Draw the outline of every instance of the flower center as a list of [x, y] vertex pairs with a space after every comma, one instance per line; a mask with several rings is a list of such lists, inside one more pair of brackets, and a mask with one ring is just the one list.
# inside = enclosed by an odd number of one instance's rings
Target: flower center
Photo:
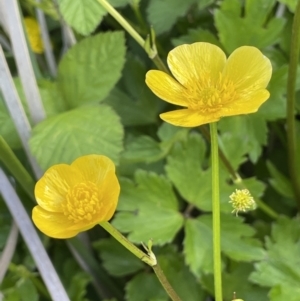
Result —
[[246, 211], [255, 209], [256, 205], [256, 204], [253, 198], [250, 193], [247, 189], [241, 189], [243, 190], [236, 189], [236, 191], [230, 195], [230, 199], [229, 203], [231, 203], [234, 210], [231, 212], [235, 212], [237, 215], [239, 211], [247, 212]]
[[94, 183], [88, 181], [86, 182], [80, 183], [69, 189], [66, 196], [66, 205], [63, 206], [64, 211], [64, 215], [66, 215], [69, 220], [73, 220], [76, 223], [84, 220], [87, 221], [91, 221], [94, 215], [99, 212], [102, 206], [101, 202], [99, 200], [99, 191], [97, 187]]
[[214, 80], [208, 75], [202, 75], [201, 78], [193, 81], [194, 85], [190, 85], [187, 89], [187, 97], [190, 109], [196, 110], [200, 110], [206, 112], [213, 112], [217, 111], [228, 104], [234, 101], [237, 97], [237, 93], [234, 84], [230, 81], [225, 78], [220, 74], [218, 79]]

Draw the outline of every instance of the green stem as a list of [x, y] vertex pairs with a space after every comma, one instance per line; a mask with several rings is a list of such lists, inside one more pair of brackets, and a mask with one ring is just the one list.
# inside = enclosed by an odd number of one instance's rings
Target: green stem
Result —
[[126, 248], [134, 255], [152, 267], [158, 279], [171, 299], [173, 301], [181, 301], [181, 300], [176, 293], [168, 281], [160, 267], [158, 263], [154, 254], [151, 249], [153, 243], [149, 243], [147, 250], [148, 254], [145, 253], [138, 248], [133, 244], [108, 222], [103, 222], [98, 224], [104, 228], [107, 232]]
[[181, 301], [181, 300], [174, 290], [173, 288], [168, 281], [158, 263], [154, 266], [153, 265], [153, 269], [157, 277], [167, 293], [171, 299], [171, 300], [176, 301]]
[[[248, 189], [243, 180], [240, 176], [234, 169], [229, 161], [221, 149], [219, 149], [219, 156], [226, 169], [227, 169], [231, 176], [235, 184], [240, 186], [244, 189]], [[260, 210], [261, 210], [265, 213], [270, 217], [276, 219], [279, 217], [278, 213], [274, 211], [274, 210], [261, 200], [259, 199], [255, 199], [255, 201]], [[203, 126], [201, 126], [200, 129], [205, 138], [209, 141], [210, 141], [210, 135], [208, 130]]]
[[222, 294], [222, 281], [221, 258], [221, 249], [220, 216], [220, 211], [219, 188], [219, 165], [218, 144], [217, 127], [217, 123], [211, 123], [210, 126], [211, 146], [212, 176], [212, 203], [213, 225], [213, 247], [214, 269], [214, 279], [215, 301], [223, 301]]
[[145, 262], [147, 264], [152, 267], [157, 263], [156, 259], [151, 257], [142, 251], [129, 241], [115, 228], [108, 222], [103, 222], [98, 224], [102, 227], [112, 236], [127, 249], [133, 254], [141, 260]]
[[297, 155], [296, 142], [296, 134], [295, 109], [295, 96], [296, 82], [298, 62], [299, 57], [300, 43], [300, 0], [299, 0], [296, 7], [292, 29], [291, 44], [290, 62], [289, 67], [287, 89], [287, 129], [288, 151], [289, 168], [291, 179], [291, 181], [298, 206], [300, 211], [300, 176], [297, 168], [296, 159]]
[[117, 10], [105, 0], [98, 0], [98, 1], [107, 11], [131, 36], [145, 51], [152, 60], [158, 69], [170, 74], [170, 72], [161, 59], [158, 54], [155, 45], [149, 45], [149, 48], [146, 42], [139, 34], [128, 22]]
[[142, 48], [144, 48], [145, 44], [145, 41], [136, 31], [125, 19], [121, 14], [114, 9], [114, 7], [109, 4], [106, 0], [98, 0], [98, 1], [107, 11], [127, 32], [131, 35]]
[[0, 136], [0, 160], [1, 160], [3, 164], [11, 174], [17, 181], [32, 200], [35, 200], [34, 193], [35, 182], [19, 160], [14, 153], [2, 136]]

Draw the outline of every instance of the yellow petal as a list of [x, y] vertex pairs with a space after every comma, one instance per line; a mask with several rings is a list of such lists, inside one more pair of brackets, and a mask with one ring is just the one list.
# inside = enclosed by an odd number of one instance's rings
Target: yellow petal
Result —
[[61, 204], [65, 201], [65, 197], [69, 188], [82, 181], [82, 176], [76, 169], [71, 166], [64, 164], [58, 164], [60, 165], [55, 165], [48, 169], [43, 176], [37, 183], [35, 187], [35, 195], [37, 202], [40, 206], [46, 210], [54, 212], [62, 212]]
[[32, 213], [32, 217], [33, 221], [39, 230], [45, 234], [51, 237], [56, 238], [68, 238], [73, 237], [77, 235], [79, 231], [72, 229], [74, 223], [61, 213], [51, 212], [45, 210], [39, 206], [34, 206]]
[[257, 48], [248, 46], [242, 46], [244, 47], [237, 48], [229, 57], [223, 72], [224, 77], [230, 80], [234, 83], [235, 88], [239, 91], [245, 90], [249, 90], [253, 91], [265, 88], [268, 84], [270, 80], [272, 73], [272, 68], [270, 60], [263, 55]]
[[161, 71], [156, 70], [152, 70], [147, 72], [146, 77], [146, 83], [151, 90], [160, 98], [170, 103], [181, 106], [187, 106], [187, 102], [182, 96], [185, 92], [185, 88], [177, 82], [177, 81], [167, 74]]
[[101, 186], [99, 189], [99, 195], [102, 195], [101, 200], [100, 200], [103, 204], [102, 210], [96, 215], [96, 222], [99, 223], [103, 221], [107, 221], [110, 220], [114, 213], [117, 207], [120, 190], [120, 186], [117, 178], [114, 172], [112, 171], [111, 171], [107, 173], [106, 177]]
[[108, 157], [101, 155], [88, 155], [77, 158], [71, 165], [71, 166], [79, 171], [85, 181], [89, 181], [95, 184], [96, 185], [98, 185], [103, 182], [109, 172], [111, 171], [115, 172], [115, 166], [112, 160], [111, 161]]
[[230, 107], [226, 108], [227, 107], [223, 108], [220, 112], [221, 117], [245, 114], [253, 113], [257, 111], [262, 104], [269, 98], [270, 94], [267, 90], [263, 89], [251, 93], [246, 99], [239, 100], [230, 105]]
[[219, 120], [219, 117], [211, 114], [202, 114], [201, 112], [188, 109], [183, 109], [181, 110], [177, 110], [168, 112], [161, 114], [160, 113], [161, 120], [162, 119], [167, 122], [176, 126], [189, 127], [193, 127], [212, 122]]
[[217, 80], [222, 72], [226, 62], [226, 57], [223, 51], [218, 47], [212, 44], [200, 42], [189, 45], [185, 44], [177, 47], [170, 51], [167, 59], [169, 68], [174, 76], [183, 86], [187, 87], [191, 85], [197, 85], [203, 78], [207, 79], [208, 78], [213, 81]]

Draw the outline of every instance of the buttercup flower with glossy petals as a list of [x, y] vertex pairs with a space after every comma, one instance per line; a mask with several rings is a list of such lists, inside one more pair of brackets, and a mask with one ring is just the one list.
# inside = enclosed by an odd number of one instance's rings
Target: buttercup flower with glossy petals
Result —
[[68, 238], [76, 236], [78, 233], [92, 228], [98, 223], [110, 220], [114, 213], [117, 205], [120, 189], [119, 183], [115, 173], [115, 167], [113, 162], [105, 156], [97, 155], [87, 155], [76, 159], [71, 165], [63, 164], [55, 165], [48, 169], [43, 176], [37, 183], [35, 187], [35, 195], [38, 205], [33, 209], [32, 218], [35, 224], [42, 232], [51, 237], [58, 238]]
[[256, 112], [261, 105], [269, 98], [269, 93], [266, 89], [271, 77], [272, 67], [269, 59], [264, 56], [257, 48], [248, 46], [238, 47], [226, 60], [226, 56], [221, 49], [213, 44], [199, 42], [189, 45], [185, 44], [177, 47], [169, 52], [167, 60], [170, 70], [174, 78], [164, 72], [157, 70], [150, 70], [146, 75], [146, 83], [153, 92], [160, 98], [168, 102], [185, 108], [161, 114], [160, 117], [165, 121], [176, 126], [193, 127], [217, 121], [222, 117], [229, 116], [252, 113]]

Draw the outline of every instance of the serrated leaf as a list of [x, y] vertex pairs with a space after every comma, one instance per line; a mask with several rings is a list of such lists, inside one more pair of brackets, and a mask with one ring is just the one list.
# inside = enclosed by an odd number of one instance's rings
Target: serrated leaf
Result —
[[125, 151], [122, 154], [122, 159], [126, 162], [144, 162], [148, 163], [156, 161], [163, 157], [164, 154], [161, 149], [159, 143], [149, 136], [143, 135], [136, 137], [127, 143], [125, 147]]
[[179, 17], [183, 17], [191, 6], [196, 0], [188, 0], [184, 1], [180, 0], [151, 0], [151, 1], [147, 9], [148, 21], [153, 27], [157, 35], [161, 34], [165, 32], [169, 31], [176, 22]]
[[300, 289], [299, 287], [295, 287], [292, 291], [290, 288], [283, 285], [275, 285], [271, 290], [269, 294], [270, 300], [271, 301], [280, 301], [284, 300], [291, 301], [298, 301], [299, 299], [300, 293]]
[[71, 278], [70, 284], [68, 288], [68, 296], [69, 294], [71, 300], [74, 301], [88, 301], [85, 297], [85, 296], [87, 292], [87, 286], [91, 281], [91, 276], [84, 272], [77, 272], [74, 276], [74, 273]]
[[[172, 182], [182, 197], [188, 202], [194, 205], [198, 208], [205, 211], [211, 211], [211, 198], [212, 194], [211, 181], [211, 168], [202, 168], [207, 165], [205, 157], [206, 150], [206, 146], [202, 137], [196, 133], [192, 133], [184, 140], [176, 142], [167, 158], [167, 163], [165, 167], [168, 177]], [[221, 211], [226, 212], [231, 212], [232, 210], [229, 203], [229, 195], [234, 191], [234, 187], [229, 185], [227, 181], [228, 174], [223, 172], [224, 173], [220, 173], [220, 201]]]
[[[187, 220], [185, 227], [184, 253], [186, 262], [195, 276], [200, 277], [202, 273], [213, 273], [212, 240], [212, 220], [210, 215], [204, 215], [197, 219], [191, 219]], [[247, 225], [242, 223], [242, 219], [229, 215], [221, 214], [221, 251], [234, 261], [242, 261], [249, 262], [263, 259], [265, 255], [264, 250], [259, 246], [259, 242], [257, 239], [253, 245], [253, 240], [249, 240], [255, 233], [254, 229]]]
[[266, 121], [262, 118], [252, 114], [253, 115], [234, 116], [231, 118], [226, 118], [222, 119], [219, 123], [219, 128], [221, 133], [222, 149], [225, 154], [227, 158], [230, 158], [230, 162], [236, 170], [240, 164], [244, 162], [246, 154], [249, 154], [250, 160], [254, 163], [256, 163], [262, 151], [262, 147], [267, 144], [267, 126]]
[[277, 287], [271, 292], [272, 300], [284, 300], [285, 297], [290, 297], [292, 301], [294, 296], [299, 296], [300, 268], [299, 254], [300, 250], [300, 226], [299, 217], [291, 220], [286, 217], [282, 217], [273, 224], [271, 236], [266, 239], [267, 256], [261, 261], [254, 265], [256, 271], [251, 274], [250, 279], [253, 282], [261, 286], [270, 287]]
[[59, 90], [56, 82], [54, 82], [47, 80], [43, 79], [38, 81], [38, 85], [43, 104], [46, 112], [47, 117], [50, 117], [67, 110], [67, 106]]
[[[253, 265], [246, 263], [240, 263], [237, 265], [232, 264], [230, 271], [224, 271], [222, 274], [222, 281], [223, 295], [225, 300], [232, 300], [233, 292], [236, 292], [236, 296], [245, 300], [250, 301], [267, 301], [267, 296], [268, 290], [264, 288], [254, 285], [248, 281], [249, 274], [253, 271]], [[214, 283], [213, 274], [203, 275], [201, 279], [201, 283], [213, 296], [214, 292]], [[237, 301], [242, 299], [235, 299]]]
[[168, 298], [163, 288], [159, 282], [155, 274], [149, 274], [143, 273], [136, 276], [128, 282], [125, 289], [126, 291], [126, 300], [135, 301], [167, 301]]
[[267, 88], [270, 93], [270, 98], [261, 106], [256, 114], [258, 116], [260, 116], [266, 120], [273, 121], [278, 119], [285, 118], [286, 114], [286, 95], [287, 75], [288, 69], [287, 64], [279, 68], [272, 73], [272, 77], [270, 82]]
[[126, 249], [118, 242], [115, 239], [110, 238], [106, 239], [102, 239], [93, 243], [94, 247], [99, 254], [103, 262], [103, 265], [108, 272], [112, 275], [118, 277], [131, 274], [136, 272], [144, 267], [144, 263], [136, 257]]
[[127, 94], [116, 87], [110, 92], [109, 96], [105, 98], [104, 102], [112, 107], [118, 114], [121, 118], [123, 126], [132, 126], [152, 124], [156, 122], [157, 118], [157, 110], [152, 104], [150, 110], [148, 110], [148, 103], [146, 98], [141, 98], [141, 101], [136, 101]]
[[133, 1], [131, 0], [108, 0], [108, 1], [112, 6], [117, 7], [121, 7], [126, 6], [126, 5], [131, 3]]
[[189, 44], [197, 42], [205, 42], [213, 44], [218, 46], [221, 47], [221, 44], [213, 33], [208, 30], [200, 28], [195, 28], [197, 29], [191, 28], [193, 29], [189, 29], [187, 34], [179, 37], [177, 38], [172, 39], [172, 43], [174, 46], [178, 46], [184, 44]]
[[29, 299], [33, 301], [38, 301], [39, 299], [38, 291], [30, 279], [20, 279], [17, 284], [16, 286], [17, 292], [18, 290], [20, 300], [22, 301], [26, 301]]
[[273, 188], [280, 194], [288, 198], [293, 198], [294, 194], [290, 180], [277, 169], [274, 164], [271, 163], [271, 161], [267, 161], [267, 167], [272, 177], [269, 181]]
[[283, 29], [285, 22], [283, 18], [269, 18], [266, 26], [266, 20], [276, 1], [274, 0], [267, 0], [263, 1], [257, 0], [247, 0], [245, 6], [245, 12], [242, 18], [242, 8], [240, 0], [224, 0], [221, 5], [220, 9], [215, 12], [215, 24], [218, 30], [220, 40], [228, 53], [230, 53], [239, 47], [245, 45], [254, 46], [260, 48], [264, 48], [274, 44], [279, 41], [281, 32]]
[[203, 289], [201, 287], [195, 277], [184, 263], [184, 259], [182, 255], [175, 250], [172, 245], [168, 245], [161, 250], [157, 253], [157, 257], [159, 264], [171, 285], [175, 290], [179, 297], [183, 300], [191, 300], [204, 301], [206, 296]]
[[29, 143], [32, 153], [37, 160], [40, 166], [45, 170], [52, 165], [59, 163], [70, 163], [80, 156], [90, 154], [100, 154], [105, 155], [112, 159], [117, 164], [119, 160], [119, 155], [122, 150], [123, 129], [121, 124], [119, 118], [111, 108], [105, 105], [89, 106], [69, 111], [65, 113], [47, 119], [39, 124], [33, 129], [31, 138]]
[[87, 35], [94, 31], [95, 29], [101, 21], [103, 17], [107, 13], [105, 9], [100, 5], [98, 1], [94, 0], [58, 0], [60, 11], [62, 15], [66, 22], [70, 25], [79, 33], [83, 35]]
[[58, 73], [58, 85], [66, 102], [72, 108], [89, 103], [94, 103], [102, 101], [109, 93], [120, 77], [125, 60], [125, 44], [123, 32], [108, 32], [101, 33], [83, 40], [71, 48], [65, 55], [59, 64]]
[[141, 60], [129, 53], [128, 57], [124, 66], [123, 75], [118, 84], [118, 87], [115, 87], [104, 101], [115, 109], [115, 110], [121, 118], [122, 122], [125, 126], [131, 126], [151, 124], [156, 123], [158, 119], [158, 116], [162, 103], [152, 92], [145, 83], [145, 74], [148, 70], [145, 65]]
[[[119, 210], [112, 223], [116, 228], [125, 233], [129, 233], [128, 238], [132, 241], [138, 243], [152, 239], [154, 244], [161, 245], [171, 241], [182, 226], [183, 222], [183, 217], [178, 211], [178, 202], [172, 189], [170, 182], [164, 176], [160, 176], [154, 173], [150, 173], [140, 170], [135, 173], [135, 178], [136, 186], [133, 182], [127, 181], [121, 181], [121, 194], [118, 207]], [[124, 201], [130, 199], [129, 203]]]

